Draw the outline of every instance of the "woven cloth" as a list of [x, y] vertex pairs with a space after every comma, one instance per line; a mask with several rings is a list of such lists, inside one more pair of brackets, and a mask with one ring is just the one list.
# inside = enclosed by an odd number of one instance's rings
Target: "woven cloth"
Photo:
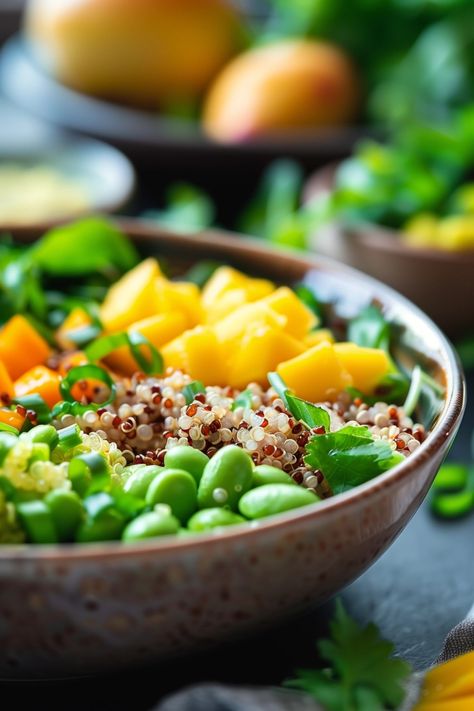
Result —
[[[325, 711], [318, 703], [303, 693], [278, 688], [238, 687], [211, 683], [192, 686], [164, 699], [153, 711]], [[442, 650], [435, 663], [441, 663], [467, 652], [474, 650], [474, 606], [464, 620], [449, 633], [444, 643]], [[411, 711], [417, 702], [424, 675], [422, 671], [412, 675], [406, 686], [407, 692], [405, 700], [399, 711]]]

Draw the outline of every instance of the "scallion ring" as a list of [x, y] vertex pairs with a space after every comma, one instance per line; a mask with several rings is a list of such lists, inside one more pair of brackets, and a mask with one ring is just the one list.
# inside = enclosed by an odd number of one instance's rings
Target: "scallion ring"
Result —
[[114, 381], [106, 370], [94, 364], [78, 365], [70, 369], [67, 374], [62, 380], [60, 384], [60, 391], [63, 398], [66, 402], [74, 403], [78, 402], [72, 393], [73, 387], [79, 382], [91, 379], [102, 382], [110, 391], [109, 398], [99, 403], [94, 402], [88, 403], [88, 409], [98, 409], [111, 403], [115, 399], [116, 391], [116, 387]]

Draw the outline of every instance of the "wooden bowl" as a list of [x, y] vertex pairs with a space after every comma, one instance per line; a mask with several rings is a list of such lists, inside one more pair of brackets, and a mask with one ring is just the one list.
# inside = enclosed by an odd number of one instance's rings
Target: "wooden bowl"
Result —
[[[320, 230], [312, 239], [312, 248], [319, 253], [331, 257], [362, 271], [384, 282], [403, 294], [425, 311], [452, 338], [457, 338], [474, 330], [474, 250], [451, 251], [411, 246], [404, 242], [396, 231], [373, 224], [347, 225], [336, 222]], [[316, 172], [307, 183], [304, 196], [305, 202], [318, 193], [330, 191], [333, 185], [336, 166], [332, 164]]]
[[397, 327], [396, 354], [409, 366], [419, 363], [446, 386], [439, 416], [425, 442], [408, 459], [390, 471], [346, 493], [310, 506], [254, 523], [231, 527], [219, 534], [205, 534], [186, 539], [170, 537], [127, 545], [117, 542], [82, 545], [0, 547], [0, 676], [7, 678], [59, 677], [121, 670], [207, 647], [234, 636], [267, 626], [283, 618], [321, 603], [362, 573], [384, 552], [418, 509], [456, 433], [464, 407], [464, 380], [454, 351], [438, 328], [415, 306], [379, 282], [335, 262], [312, 255], [270, 251], [260, 243], [214, 232], [183, 236], [128, 222], [121, 225], [143, 251], [163, 257], [174, 267], [205, 258], [222, 260], [285, 283], [304, 280], [320, 298], [335, 303], [338, 313], [351, 316], [372, 298], [377, 298]]

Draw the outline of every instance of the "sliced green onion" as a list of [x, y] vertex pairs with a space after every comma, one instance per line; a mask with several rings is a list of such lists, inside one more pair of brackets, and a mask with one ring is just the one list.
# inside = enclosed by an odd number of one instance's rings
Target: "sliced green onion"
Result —
[[[87, 357], [91, 361], [97, 361], [102, 359], [119, 348], [126, 347], [130, 349], [132, 356], [139, 367], [145, 374], [159, 374], [163, 372], [163, 359], [160, 353], [152, 343], [141, 333], [133, 331], [129, 333], [125, 332], [106, 335], [99, 338], [89, 345], [84, 351]], [[149, 358], [145, 357], [141, 349], [144, 345], [149, 351]]]
[[[97, 409], [111, 403], [115, 399], [116, 387], [114, 382], [108, 372], [99, 366], [91, 364], [81, 365], [71, 368], [62, 380], [60, 384], [60, 392], [66, 402], [73, 403], [79, 402], [74, 397], [71, 391], [75, 384], [81, 381], [90, 379], [97, 380], [103, 383], [107, 386], [110, 392], [109, 398], [102, 402], [98, 403], [94, 402], [88, 403], [87, 409]], [[53, 409], [53, 413], [57, 416], [57, 410]]]
[[80, 427], [76, 424], [73, 424], [69, 426], [61, 429], [57, 431], [58, 436], [59, 440], [59, 445], [65, 452], [77, 446], [82, 444], [82, 440]]
[[267, 377], [269, 382], [277, 394], [283, 401], [286, 407], [287, 403], [286, 398], [286, 394], [288, 390], [288, 387], [281, 377], [277, 372], [268, 372]]
[[84, 499], [83, 503], [89, 517], [94, 520], [99, 517], [107, 510], [114, 507], [114, 499], [107, 492], [98, 492], [91, 495]]
[[51, 514], [46, 504], [40, 500], [34, 500], [32, 501], [27, 501], [17, 504], [16, 509], [19, 519], [27, 534], [28, 539], [34, 543], [57, 543], [58, 539]]
[[66, 333], [66, 338], [73, 343], [79, 348], [82, 348], [98, 337], [102, 330], [99, 326], [91, 324], [80, 328], [72, 329]]
[[295, 418], [305, 424], [310, 428], [323, 427], [326, 432], [330, 432], [330, 424], [331, 420], [328, 411], [322, 407], [317, 406], [310, 402], [293, 395], [287, 391], [286, 398], [288, 409]]
[[405, 401], [403, 405], [403, 409], [406, 415], [409, 416], [413, 413], [418, 403], [420, 397], [423, 381], [423, 372], [419, 365], [416, 365], [412, 372], [410, 387]]
[[103, 489], [109, 484], [110, 478], [109, 469], [105, 458], [96, 452], [90, 452], [78, 455], [69, 462], [68, 474], [72, 484], [72, 488], [81, 496], [92, 494]]
[[51, 410], [43, 398], [43, 397], [38, 394], [34, 393], [14, 399], [14, 403], [23, 406], [26, 410], [30, 410], [35, 412], [38, 423], [43, 424], [48, 424], [51, 420]]
[[235, 399], [231, 408], [234, 412], [237, 408], [241, 407], [245, 409], [252, 409], [252, 400], [253, 394], [251, 390], [247, 389], [239, 394]]
[[6, 423], [0, 423], [0, 431], [2, 432], [6, 432], [11, 434], [18, 435], [20, 433], [18, 429]]
[[196, 395], [205, 393], [205, 387], [201, 381], [195, 380], [183, 387], [183, 392], [187, 405], [191, 404], [194, 400]]

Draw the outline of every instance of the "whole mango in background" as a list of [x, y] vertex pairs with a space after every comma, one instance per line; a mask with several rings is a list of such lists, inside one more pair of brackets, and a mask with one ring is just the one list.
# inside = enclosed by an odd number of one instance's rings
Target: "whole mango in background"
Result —
[[177, 102], [196, 99], [200, 95], [221, 68], [241, 46], [243, 34], [240, 20], [230, 3], [225, 0], [29, 0], [25, 17], [25, 31], [39, 60], [45, 68], [61, 82], [79, 91], [116, 100], [155, 108], [164, 107]]
[[323, 42], [304, 40], [293, 40], [273, 44], [245, 52], [229, 63], [218, 76], [210, 89], [205, 101], [203, 118], [204, 128], [211, 137], [220, 140], [244, 140], [296, 129], [302, 130], [346, 124], [356, 118], [359, 102], [359, 83], [356, 71], [347, 55], [337, 47]]

